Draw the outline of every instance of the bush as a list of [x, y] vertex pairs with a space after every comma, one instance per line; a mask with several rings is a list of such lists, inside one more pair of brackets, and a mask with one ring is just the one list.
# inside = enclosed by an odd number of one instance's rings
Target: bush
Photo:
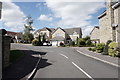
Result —
[[92, 50], [91, 51], [95, 52], [96, 50], [96, 48], [92, 48]]
[[109, 40], [107, 41], [102, 54], [104, 55], [108, 55], [108, 47], [109, 49], [108, 45], [113, 41]]
[[86, 46], [91, 46], [92, 44], [91, 40], [88, 40], [84, 43], [86, 43]]
[[104, 43], [100, 43], [96, 45], [96, 50], [98, 53], [102, 53], [105, 45]]
[[65, 47], [64, 43], [60, 42], [60, 46], [63, 47]]
[[71, 41], [70, 44], [71, 46], [75, 46], [75, 42], [73, 41]]
[[88, 48], [89, 51], [92, 51], [92, 48]]
[[108, 52], [109, 55], [114, 57], [117, 56], [117, 50], [116, 52], [117, 44], [116, 42], [112, 42], [107, 46], [109, 47]]
[[34, 39], [32, 42], [32, 45], [37, 46], [39, 45], [39, 43], [38, 39]]
[[85, 46], [86, 44], [85, 45], [85, 40], [83, 39], [79, 39], [78, 46], [81, 47]]

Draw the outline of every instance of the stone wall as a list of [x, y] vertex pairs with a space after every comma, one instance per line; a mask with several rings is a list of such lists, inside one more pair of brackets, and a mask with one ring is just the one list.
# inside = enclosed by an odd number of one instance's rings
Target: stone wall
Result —
[[90, 35], [90, 39], [93, 41], [98, 41], [97, 43], [99, 43], [99, 40], [98, 42], [100, 36], [99, 29], [98, 27], [94, 27], [94, 28]]
[[0, 33], [0, 80], [2, 77], [2, 39], [1, 30]]
[[9, 63], [10, 51], [10, 41], [11, 37], [9, 36], [3, 36], [3, 68], [7, 67], [8, 65], [9, 67]]
[[108, 20], [109, 16], [105, 15], [105, 16], [99, 19], [99, 26], [100, 34], [99, 39], [100, 37], [100, 43], [105, 43], [109, 40], [112, 40], [112, 28], [109, 23], [109, 18]]
[[64, 31], [59, 28], [60, 29], [56, 29], [58, 30], [52, 34], [52, 38], [59, 36], [61, 36], [65, 38], [66, 38], [66, 35]]
[[1, 42], [1, 55], [2, 59], [1, 57], [2, 61], [1, 59], [2, 63], [2, 67], [4, 68], [8, 66], [9, 64], [10, 50], [10, 45], [11, 37], [9, 36], [5, 36], [6, 32], [7, 31], [3, 29], [1, 30], [0, 31], [0, 36], [1, 40], [0, 38]]

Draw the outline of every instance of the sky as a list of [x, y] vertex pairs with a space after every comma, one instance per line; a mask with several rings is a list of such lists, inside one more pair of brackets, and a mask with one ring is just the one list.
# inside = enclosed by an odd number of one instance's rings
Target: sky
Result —
[[44, 27], [53, 28], [61, 27], [62, 28], [73, 28], [78, 27], [82, 28], [83, 36], [85, 36], [89, 35], [91, 30], [92, 30], [94, 26], [98, 26], [99, 25], [98, 20], [98, 16], [104, 11], [106, 6], [105, 3], [106, 2], [77, 2], [76, 0], [72, 0], [64, 2], [66, 1], [64, 0], [59, 1], [49, 0], [44, 0], [46, 1], [36, 2], [4, 2], [3, 5], [2, 14], [2, 18], [0, 21], [0, 29], [4, 28], [5, 29], [9, 31], [20, 32], [22, 32], [23, 31], [25, 22], [26, 16], [31, 16], [33, 20], [33, 22], [32, 26], [33, 26], [35, 30], [40, 29]]

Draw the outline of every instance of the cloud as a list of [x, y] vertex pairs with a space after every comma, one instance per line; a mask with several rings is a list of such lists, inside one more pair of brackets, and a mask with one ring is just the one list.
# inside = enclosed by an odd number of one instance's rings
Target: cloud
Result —
[[96, 25], [91, 25], [93, 26], [87, 26], [84, 28], [83, 29], [83, 34], [84, 32], [83, 37], [84, 37], [88, 35], [90, 35], [90, 33], [94, 27]]
[[62, 26], [63, 28], [68, 27], [83, 27], [81, 28], [85, 27], [88, 28], [85, 26], [90, 26], [92, 25], [90, 20], [93, 18], [93, 14], [97, 13], [100, 9], [105, 7], [105, 4], [102, 2], [77, 2], [77, 0], [70, 0], [70, 3], [69, 0], [65, 0], [67, 1], [65, 3], [64, 0], [57, 0], [59, 1], [54, 0], [50, 1], [52, 0], [46, 0], [47, 7], [51, 9], [54, 14], [56, 18], [60, 18], [60, 21], [57, 22], [55, 26], [57, 25], [58, 26]]
[[53, 18], [46, 15], [40, 15], [40, 18], [39, 16], [38, 20], [45, 21], [52, 21], [53, 19]]
[[2, 19], [1, 19], [3, 23], [8, 30], [15, 31], [22, 31], [23, 27], [23, 20], [24, 22], [23, 17], [25, 17], [25, 15], [20, 9], [20, 7], [11, 2], [4, 2], [3, 4], [2, 15]]

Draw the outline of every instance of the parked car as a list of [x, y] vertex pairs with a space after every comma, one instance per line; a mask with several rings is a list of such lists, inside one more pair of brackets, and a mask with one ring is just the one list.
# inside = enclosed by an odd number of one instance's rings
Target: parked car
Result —
[[43, 43], [43, 46], [52, 46], [52, 44], [50, 43]]

